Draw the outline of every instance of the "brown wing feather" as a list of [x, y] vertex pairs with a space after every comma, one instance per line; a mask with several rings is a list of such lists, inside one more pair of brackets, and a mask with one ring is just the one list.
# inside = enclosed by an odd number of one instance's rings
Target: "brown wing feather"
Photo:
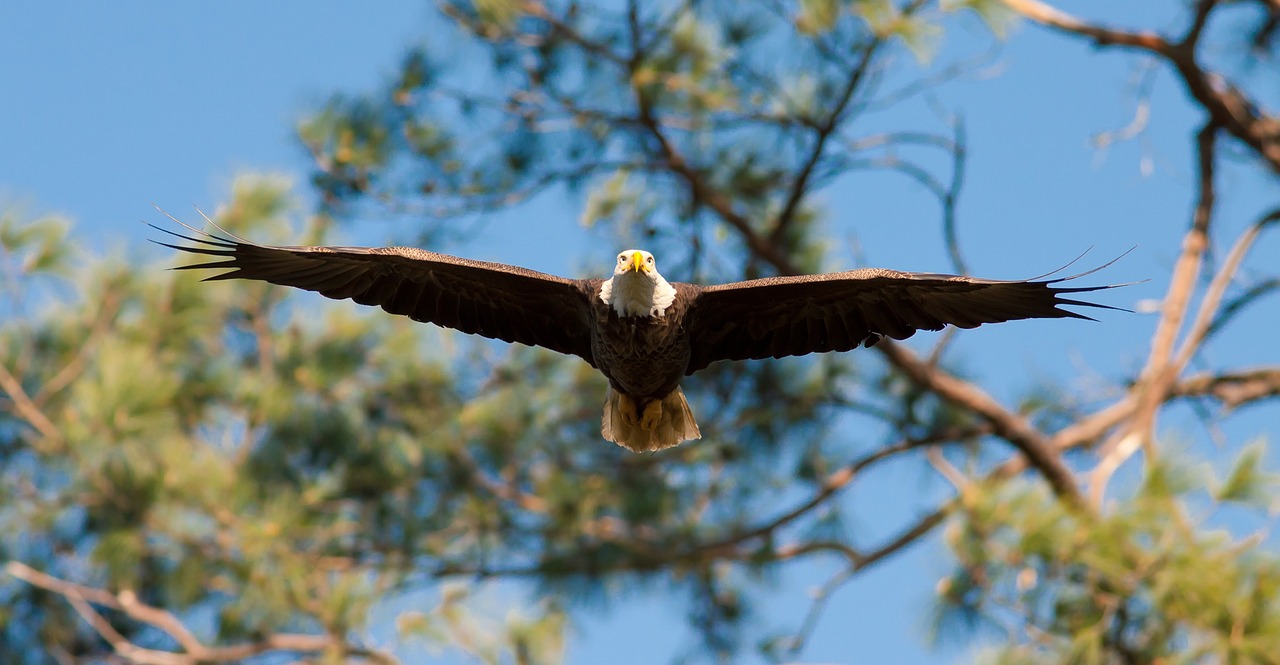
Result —
[[693, 354], [686, 373], [691, 374], [718, 360], [757, 359], [849, 350], [861, 345], [869, 346], [885, 336], [903, 340], [919, 330], [938, 330], [949, 324], [968, 329], [982, 324], [1033, 318], [1091, 318], [1059, 307], [1069, 305], [1113, 309], [1119, 308], [1061, 297], [1065, 295], [1113, 288], [1120, 285], [1062, 288], [1054, 285], [1083, 275], [1040, 281], [1000, 281], [949, 275], [901, 272], [881, 269], [862, 269], [838, 273], [761, 279], [697, 289], [686, 323]]
[[204, 238], [187, 236], [152, 225], [159, 230], [197, 245], [158, 244], [187, 252], [227, 258], [223, 260], [176, 267], [180, 270], [226, 268], [231, 270], [205, 280], [252, 279], [318, 292], [332, 299], [351, 299], [360, 304], [381, 306], [387, 312], [481, 336], [550, 349], [562, 353], [579, 356], [594, 365], [590, 341], [590, 298], [598, 291], [600, 280], [572, 280], [504, 264], [475, 261], [408, 247], [369, 248], [351, 247], [279, 247], [256, 244], [233, 236], [216, 236], [192, 229]]

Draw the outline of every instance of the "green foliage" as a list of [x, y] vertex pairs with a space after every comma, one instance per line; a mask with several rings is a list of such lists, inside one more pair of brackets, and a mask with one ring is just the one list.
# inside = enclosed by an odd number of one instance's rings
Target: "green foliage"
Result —
[[828, 31], [834, 26], [840, 14], [842, 3], [838, 0], [802, 0], [799, 13], [796, 18], [796, 26], [802, 33], [811, 34]]
[[46, 216], [28, 222], [12, 211], [0, 212], [0, 248], [7, 259], [15, 264], [4, 273], [11, 276], [15, 272], [23, 275], [40, 274], [65, 276], [69, 267], [70, 247], [64, 240], [69, 224], [65, 219], [54, 216]]
[[834, 30], [845, 12], [864, 24], [873, 34], [883, 38], [897, 38], [913, 52], [918, 60], [927, 61], [931, 56], [936, 45], [935, 41], [941, 36], [941, 29], [927, 17], [915, 15], [920, 3], [912, 3], [902, 7], [889, 0], [803, 0], [795, 20], [796, 27], [802, 34], [819, 35]]
[[[966, 495], [947, 530], [947, 543], [960, 562], [956, 572], [941, 583], [942, 631], [980, 617], [1007, 635], [1010, 646], [988, 654], [989, 663], [1033, 662], [1098, 664], [1136, 662], [1190, 663], [1275, 662], [1280, 651], [1280, 556], [1255, 546], [1269, 537], [1266, 525], [1250, 536], [1240, 537], [1241, 514], [1227, 510], [1225, 503], [1263, 494], [1270, 479], [1258, 470], [1263, 448], [1255, 446], [1241, 452], [1225, 483], [1218, 484], [1202, 463], [1165, 458], [1150, 468], [1141, 486], [1099, 516], [1086, 515], [1049, 496], [1041, 485], [1018, 481], [975, 487]], [[1269, 523], [1265, 506], [1244, 523]]]
[[[819, 269], [824, 251], [816, 205], [806, 194], [855, 164], [872, 164], [893, 145], [831, 138], [835, 127], [854, 123], [875, 92], [870, 72], [904, 43], [923, 57], [940, 29], [919, 2], [804, 2], [791, 15], [760, 5], [722, 2], [639, 7], [634, 27], [626, 17], [599, 7], [552, 4], [526, 15], [509, 3], [449, 2], [444, 13], [473, 38], [448, 54], [420, 50], [408, 55], [386, 90], [361, 96], [339, 96], [302, 123], [299, 135], [315, 156], [313, 180], [337, 215], [374, 208], [410, 219], [430, 237], [458, 229], [452, 217], [517, 204], [561, 186], [590, 189], [581, 219], [588, 227], [607, 222], [609, 231], [631, 240], [642, 239], [691, 271], [676, 278], [729, 278], [720, 268], [741, 246], [724, 242], [723, 204], [808, 269]], [[448, 66], [471, 55], [493, 62], [488, 71]], [[912, 163], [902, 174], [928, 172]], [[700, 248], [694, 256], [680, 256], [690, 246]], [[724, 199], [707, 200], [711, 189]], [[706, 182], [690, 188], [690, 178]]]
[[[504, 618], [445, 594], [438, 609], [412, 609], [400, 620], [404, 636], [468, 650], [485, 662], [556, 662], [563, 651], [567, 601], [607, 576], [631, 573], [663, 577], [707, 599], [717, 626], [741, 620], [720, 583], [706, 583], [701, 572], [716, 558], [699, 549], [748, 523], [780, 491], [790, 460], [760, 467], [741, 457], [732, 476], [722, 470], [732, 450], [753, 444], [767, 451], [790, 427], [812, 427], [834, 374], [763, 374], [753, 379], [762, 395], [806, 396], [771, 418], [760, 418], [730, 395], [701, 397], [704, 432], [737, 432], [660, 458], [633, 456], [598, 439], [604, 378], [580, 361], [522, 347], [494, 360], [494, 346], [343, 303], [321, 305], [314, 296], [291, 297], [276, 286], [242, 282], [199, 283], [196, 273], [162, 271], [162, 265], [89, 259], [71, 277], [78, 299], [52, 306], [0, 331], [0, 363], [22, 374], [22, 384], [53, 429], [43, 432], [14, 411], [0, 411], [3, 551], [42, 572], [113, 591], [136, 589], [146, 602], [177, 614], [213, 617], [196, 635], [207, 644], [248, 642], [281, 631], [314, 631], [361, 640], [373, 606], [390, 597], [417, 598], [444, 580], [511, 574], [537, 574], [545, 587]], [[245, 178], [235, 182], [232, 199], [213, 216], [219, 225], [250, 237], [289, 237], [285, 213], [293, 207], [280, 178]], [[85, 622], [35, 586], [8, 584], [8, 643], [56, 629], [102, 651]], [[41, 233], [21, 231], [6, 236], [15, 250], [44, 247]], [[19, 288], [55, 275], [53, 264], [32, 264]], [[119, 628], [130, 640], [151, 640], [153, 630], [135, 621]], [[326, 223], [309, 225], [309, 242], [325, 242]], [[55, 235], [54, 251], [65, 251], [71, 241]], [[456, 587], [477, 595], [485, 584]]]
[[[706, 438], [653, 456], [631, 455], [599, 439], [605, 379], [582, 361], [524, 347], [510, 348], [260, 283], [199, 283], [196, 274], [161, 270], [203, 259], [168, 255], [160, 265], [82, 255], [62, 219], [0, 213], [0, 280], [13, 301], [0, 310], [0, 405], [0, 554], [117, 602], [130, 597], [184, 621], [203, 645], [247, 645], [283, 633], [330, 637], [323, 647], [261, 657], [336, 662], [380, 659], [367, 645], [373, 617], [392, 607], [399, 641], [436, 652], [454, 648], [483, 663], [552, 663], [562, 660], [574, 617], [621, 601], [638, 589], [659, 588], [674, 598], [700, 640], [695, 656], [734, 661], [752, 646], [770, 663], [801, 660], [807, 626], [762, 627], [752, 605], [784, 567], [818, 554], [844, 559], [846, 578], [929, 532], [935, 518], [881, 543], [867, 543], [857, 527], [871, 510], [881, 524], [887, 506], [842, 501], [840, 493], [888, 459], [921, 455], [925, 445], [961, 443], [974, 455], [966, 471], [985, 469], [992, 421], [942, 398], [868, 352], [774, 363], [717, 364], [685, 386]], [[335, 243], [335, 225], [380, 214], [399, 221], [385, 240], [448, 250], [472, 214], [507, 209], [551, 192], [582, 195], [581, 225], [600, 242], [640, 240], [664, 256], [668, 278], [706, 282], [822, 269], [831, 246], [817, 192], [873, 168], [911, 177], [951, 213], [965, 148], [948, 127], [908, 125], [896, 104], [909, 95], [879, 89], [904, 48], [920, 63], [932, 57], [950, 15], [933, 3], [892, 0], [634, 3], [629, 12], [585, 2], [441, 2], [453, 52], [412, 49], [376, 92], [338, 94], [298, 125], [323, 209], [305, 223], [282, 177], [242, 178], [212, 218], [223, 228], [256, 240], [289, 244]], [[960, 566], [941, 586], [943, 626], [999, 625], [1009, 643], [984, 655], [990, 663], [1271, 662], [1280, 650], [1280, 571], [1274, 554], [1213, 520], [1214, 511], [1270, 509], [1275, 482], [1260, 444], [1245, 450], [1221, 481], [1167, 459], [1148, 470], [1140, 486], [1097, 517], [1085, 517], [1029, 479], [962, 484], [946, 538]], [[0, 582], [0, 661], [50, 663], [52, 644], [81, 662], [110, 662], [113, 650], [61, 593], [11, 575]], [[179, 638], [91, 593], [104, 621], [131, 643], [172, 651]], [[1048, 434], [1079, 415], [1056, 389], [1024, 401], [1018, 414]], [[1001, 35], [1010, 17], [998, 0], [959, 0], [943, 10], [972, 9]], [[934, 357], [954, 377], [982, 379], [939, 351]]]
[[1233, 467], [1227, 476], [1214, 492], [1216, 500], [1222, 502], [1237, 502], [1267, 510], [1273, 510], [1277, 504], [1275, 498], [1280, 487], [1280, 477], [1273, 473], [1267, 473], [1260, 469], [1266, 450], [1265, 444], [1259, 440], [1245, 448], [1238, 457]]
[[977, 14], [986, 25], [999, 37], [1003, 38], [1007, 36], [1012, 27], [1018, 20], [1018, 15], [1001, 0], [949, 0], [942, 3], [942, 7], [948, 11], [970, 10]]

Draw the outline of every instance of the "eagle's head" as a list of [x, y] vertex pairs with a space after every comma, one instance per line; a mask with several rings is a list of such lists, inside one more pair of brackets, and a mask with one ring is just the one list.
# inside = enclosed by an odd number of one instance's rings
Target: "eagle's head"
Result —
[[619, 276], [631, 273], [642, 274], [648, 276], [652, 279], [659, 276], [656, 269], [656, 265], [654, 257], [649, 251], [630, 249], [620, 253], [617, 258], [617, 264], [614, 270], [614, 275]]
[[602, 301], [612, 306], [620, 317], [639, 316], [661, 317], [674, 300], [676, 291], [657, 271], [655, 258], [651, 253], [643, 250], [629, 249], [618, 254], [613, 277], [602, 284], [600, 295]]

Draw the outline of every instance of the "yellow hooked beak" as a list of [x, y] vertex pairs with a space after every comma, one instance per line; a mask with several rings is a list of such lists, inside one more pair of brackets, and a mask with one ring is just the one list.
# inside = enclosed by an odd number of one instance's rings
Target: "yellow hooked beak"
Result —
[[642, 272], [644, 269], [644, 257], [642, 253], [637, 251], [638, 252], [633, 252], [631, 259], [631, 270], [638, 272]]

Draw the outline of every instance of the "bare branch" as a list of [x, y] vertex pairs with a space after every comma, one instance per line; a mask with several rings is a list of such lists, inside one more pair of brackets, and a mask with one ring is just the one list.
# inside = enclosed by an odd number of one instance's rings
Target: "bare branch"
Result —
[[1003, 0], [1004, 4], [1016, 12], [1038, 23], [1064, 31], [1089, 37], [1100, 46], [1115, 45], [1129, 46], [1158, 52], [1170, 46], [1159, 34], [1152, 32], [1129, 32], [1092, 25], [1038, 0]]
[[[1267, 368], [1218, 373], [1203, 373], [1177, 382], [1167, 391], [1170, 397], [1211, 397], [1220, 400], [1226, 409], [1230, 410], [1258, 400], [1280, 396], [1280, 368]], [[1061, 452], [1090, 444], [1131, 417], [1136, 407], [1137, 399], [1134, 393], [1129, 394], [1109, 406], [1062, 429], [1053, 438], [1053, 446]], [[998, 466], [994, 477], [1009, 477], [1026, 469], [1028, 464], [1024, 455], [1018, 455]]]
[[1220, 400], [1226, 409], [1234, 409], [1251, 402], [1271, 397], [1280, 397], [1280, 368], [1271, 367], [1239, 372], [1219, 374], [1205, 373], [1190, 377], [1180, 382], [1171, 390], [1171, 394], [1179, 396], [1210, 396]]
[[1268, 9], [1268, 15], [1260, 24], [1250, 41], [1254, 50], [1260, 54], [1264, 53], [1275, 36], [1280, 29], [1280, 0], [1258, 0], [1262, 5]]
[[753, 228], [749, 220], [735, 209], [731, 200], [723, 193], [708, 185], [701, 174], [690, 165], [665, 133], [653, 110], [649, 94], [636, 75], [644, 58], [638, 12], [635, 2], [629, 2], [628, 7], [628, 25], [632, 50], [629, 60], [630, 77], [632, 92], [636, 102], [638, 114], [637, 121], [657, 143], [660, 155], [670, 170], [684, 180], [694, 202], [708, 206], [724, 221], [736, 230], [753, 253], [768, 261], [784, 273], [798, 274], [799, 270], [786, 255]]
[[840, 570], [828, 580], [815, 592], [809, 608], [795, 634], [788, 640], [787, 654], [791, 659], [799, 656], [815, 629], [828, 601], [836, 591], [850, 580], [857, 572], [855, 568], [849, 567]]
[[55, 445], [62, 441], [62, 434], [57, 427], [41, 410], [26, 393], [17, 377], [13, 375], [5, 364], [0, 361], [0, 390], [7, 394], [13, 406], [14, 412], [31, 426], [48, 441]]
[[1052, 445], [1056, 450], [1063, 451], [1091, 443], [1099, 439], [1112, 429], [1130, 417], [1136, 403], [1136, 397], [1131, 393], [1099, 411], [1080, 419], [1058, 431], [1052, 438]]
[[1133, 391], [1136, 397], [1136, 407], [1129, 425], [1115, 433], [1100, 451], [1101, 460], [1090, 474], [1090, 497], [1095, 505], [1100, 505], [1107, 484], [1113, 472], [1141, 447], [1150, 458], [1155, 455], [1154, 435], [1157, 412], [1182, 368], [1173, 361], [1174, 346], [1188, 309], [1209, 243], [1209, 231], [1215, 199], [1214, 176], [1216, 137], [1219, 127], [1211, 121], [1202, 128], [1197, 137], [1199, 169], [1198, 199], [1189, 228], [1183, 240], [1182, 252], [1174, 267], [1168, 290], [1163, 301], [1161, 318], [1154, 334], [1148, 361]]
[[[121, 656], [143, 665], [194, 665], [198, 663], [239, 661], [273, 651], [317, 653], [336, 648], [347, 654], [359, 656], [384, 665], [394, 665], [397, 661], [391, 655], [375, 650], [352, 646], [335, 636], [280, 633], [270, 635], [257, 642], [223, 647], [208, 647], [203, 644], [170, 612], [141, 603], [132, 591], [126, 590], [117, 594], [65, 581], [34, 569], [18, 561], [10, 561], [4, 566], [7, 573], [32, 585], [63, 596], [97, 633]], [[183, 651], [179, 653], [143, 648], [131, 643], [122, 635], [99, 613], [91, 607], [90, 603], [122, 611], [131, 618], [159, 629], [174, 639]]]
[[875, 345], [888, 359], [919, 385], [935, 393], [945, 400], [969, 410], [992, 426], [994, 434], [1006, 440], [1022, 452], [1034, 468], [1041, 472], [1059, 496], [1077, 505], [1083, 505], [1082, 498], [1072, 473], [1062, 461], [1046, 436], [1035, 428], [1026, 418], [1003, 407], [977, 386], [957, 378], [922, 361], [906, 347], [884, 339]]
[[1169, 288], [1162, 303], [1162, 315], [1153, 338], [1151, 351], [1140, 384], [1146, 384], [1140, 401], [1136, 427], [1149, 442], [1154, 421], [1154, 409], [1163, 399], [1163, 392], [1175, 378], [1177, 369], [1172, 362], [1175, 342], [1186, 315], [1210, 240], [1209, 231], [1215, 201], [1214, 168], [1217, 126], [1210, 124], [1204, 127], [1198, 135], [1199, 177], [1198, 199], [1191, 222], [1191, 226], [1183, 240], [1182, 253], [1174, 267]]
[[1091, 24], [1037, 0], [1002, 0], [1006, 6], [1031, 20], [1061, 31], [1085, 37], [1099, 46], [1118, 46], [1139, 49], [1157, 54], [1174, 66], [1192, 96], [1208, 111], [1212, 123], [1221, 127], [1254, 150], [1275, 172], [1280, 172], [1280, 118], [1265, 114], [1257, 104], [1219, 74], [1205, 71], [1197, 62], [1195, 52], [1199, 37], [1210, 12], [1217, 3], [1211, 0], [1200, 0], [1191, 25], [1181, 40], [1175, 42], [1150, 31], [1130, 32]]
[[878, 548], [864, 554], [860, 565], [861, 570], [878, 562], [929, 533], [932, 529], [941, 524], [949, 513], [954, 501], [949, 501], [933, 511], [923, 515], [912, 525]]
[[1209, 16], [1218, 5], [1220, 0], [1197, 0], [1195, 12], [1191, 24], [1180, 40], [1180, 45], [1187, 49], [1194, 49], [1198, 42], [1208, 21]]
[[[1004, 408], [971, 383], [963, 381], [935, 367], [929, 367], [904, 347], [883, 340], [876, 346], [891, 363], [903, 370], [921, 385], [937, 393], [948, 401], [970, 409], [997, 426], [996, 434], [1005, 438], [1028, 454], [1038, 469], [1044, 472], [1057, 494], [1073, 500], [1079, 498], [1071, 473], [1058, 459], [1043, 435], [1032, 427], [1026, 419]], [[635, 88], [643, 124], [657, 141], [670, 168], [685, 179], [695, 200], [708, 204], [723, 220], [740, 233], [750, 250], [771, 264], [782, 274], [800, 274], [797, 266], [773, 243], [756, 232], [745, 217], [736, 212], [727, 197], [707, 185], [699, 174], [688, 165], [665, 136], [653, 117], [643, 92]]]
[[[665, 548], [662, 544], [621, 537], [622, 529], [605, 524], [601, 531], [612, 531], [609, 541], [627, 548], [644, 559], [643, 566], [651, 566], [654, 560], [697, 562], [716, 560], [748, 560], [758, 551], [747, 543], [773, 537], [780, 530], [823, 505], [843, 490], [866, 468], [878, 462], [913, 449], [991, 434], [990, 426], [981, 426], [948, 430], [923, 437], [904, 440], [861, 457], [829, 473], [812, 497], [793, 508], [754, 527], [744, 529], [718, 540], [694, 544], [683, 550]], [[790, 559], [817, 552], [834, 552], [840, 554], [854, 570], [859, 571], [878, 562], [914, 542], [940, 524], [950, 507], [949, 502], [927, 514], [886, 543], [869, 552], [861, 552], [846, 544], [833, 541], [808, 541], [776, 547], [772, 553], [779, 559]], [[543, 573], [542, 564], [504, 568], [495, 568], [468, 562], [443, 564], [432, 571], [431, 576], [437, 578], [462, 576], [501, 577], [535, 576]], [[614, 566], [610, 571], [631, 570], [637, 568], [637, 562], [627, 561]]]
[[[889, 457], [917, 448], [953, 441], [960, 441], [992, 433], [988, 427], [979, 427], [944, 431], [925, 437], [906, 439], [893, 445], [884, 447], [847, 464], [828, 474], [819, 488], [809, 499], [789, 510], [753, 528], [741, 531], [727, 538], [698, 546], [695, 550], [706, 551], [716, 551], [734, 547], [744, 542], [771, 535], [781, 528], [825, 503], [851, 483], [854, 478], [866, 468]], [[859, 563], [865, 565], [867, 557], [863, 556]]]
[[958, 493], [962, 495], [971, 489], [973, 484], [971, 480], [947, 460], [941, 450], [937, 448], [931, 448], [926, 451], [926, 458], [936, 471], [954, 487]]
[[[553, 30], [557, 34], [561, 35], [587, 52], [616, 64], [625, 65], [626, 59], [610, 49], [604, 44], [586, 37], [573, 26], [567, 23], [546, 8], [545, 4], [539, 1], [524, 2], [524, 10], [546, 22]], [[441, 4], [446, 14], [456, 14], [457, 12], [447, 4]]]
[[[1136, 101], [1132, 119], [1123, 127], [1095, 134], [1091, 140], [1099, 158], [1104, 157], [1107, 151], [1112, 145], [1132, 140], [1140, 136], [1147, 130], [1151, 117], [1151, 99], [1159, 63], [1159, 58], [1151, 57], [1144, 60], [1140, 65], [1140, 74], [1135, 86]], [[1140, 171], [1142, 175], [1149, 175], [1153, 169], [1151, 157], [1144, 153], [1140, 162]]]
[[1205, 295], [1191, 329], [1184, 340], [1176, 355], [1173, 371], [1178, 375], [1185, 368], [1206, 337], [1216, 317], [1223, 295], [1235, 276], [1245, 256], [1256, 239], [1266, 227], [1280, 220], [1280, 209], [1273, 211], [1248, 228], [1237, 240], [1224, 263], [1213, 279]]
[[1218, 314], [1206, 334], [1212, 336], [1229, 324], [1235, 317], [1260, 298], [1280, 291], [1280, 277], [1272, 277], [1250, 285], [1244, 292], [1231, 299], [1221, 307]]
[[968, 274], [968, 266], [960, 249], [956, 217], [956, 208], [959, 192], [964, 183], [967, 154], [967, 134], [965, 125], [962, 117], [957, 116], [951, 122], [954, 134], [953, 141], [951, 181], [941, 201], [943, 216], [943, 234], [952, 263], [953, 268], [957, 274]]
[[851, 567], [855, 568], [861, 565], [864, 557], [857, 549], [843, 542], [832, 540], [809, 540], [801, 542], [784, 545], [774, 550], [774, 556], [781, 560], [793, 559], [814, 553], [828, 552], [837, 554], [846, 560]]
[[829, 599], [835, 592], [858, 573], [888, 556], [916, 542], [943, 522], [953, 502], [948, 502], [943, 506], [923, 516], [912, 525], [880, 547], [867, 554], [861, 554], [839, 543], [815, 542], [796, 547], [790, 556], [797, 556], [802, 553], [834, 549], [844, 554], [849, 563], [819, 588], [800, 626], [789, 642], [787, 650], [790, 657], [797, 657], [814, 631]]
[[789, 226], [793, 222], [800, 203], [808, 192], [810, 178], [821, 159], [825, 156], [828, 142], [834, 135], [854, 96], [869, 69], [871, 60], [883, 44], [883, 40], [877, 37], [873, 39], [862, 49], [860, 58], [852, 65], [843, 89], [825, 119], [814, 129], [813, 144], [805, 161], [793, 182], [786, 201], [777, 217], [769, 236], [769, 243], [776, 244], [783, 239]]
[[141, 647], [132, 643], [120, 633], [82, 597], [74, 593], [63, 595], [71, 606], [102, 639], [108, 642], [117, 654], [139, 665], [194, 665], [195, 659], [180, 654]]
[[688, 187], [694, 202], [708, 206], [720, 218], [736, 230], [750, 250], [786, 274], [799, 274], [799, 268], [772, 243], [754, 229], [749, 220], [735, 209], [730, 199], [721, 192], [709, 186], [701, 174], [690, 165], [666, 135], [656, 119], [646, 95], [638, 86], [632, 86], [639, 109], [639, 122], [657, 142], [660, 153], [670, 170], [683, 179]]

